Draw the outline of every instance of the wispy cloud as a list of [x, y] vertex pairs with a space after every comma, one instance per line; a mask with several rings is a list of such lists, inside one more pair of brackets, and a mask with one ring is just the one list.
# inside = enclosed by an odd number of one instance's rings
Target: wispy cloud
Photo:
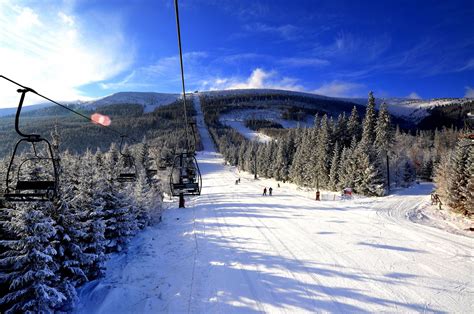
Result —
[[[0, 2], [0, 66], [1, 74], [11, 77], [47, 95], [59, 100], [83, 98], [79, 87], [84, 85], [108, 79], [122, 72], [132, 64], [134, 56], [134, 48], [125, 40], [118, 16], [97, 14], [86, 21], [69, 7], [57, 3], [53, 4], [49, 2], [37, 2], [33, 5], [27, 6], [5, 0]], [[7, 107], [17, 103], [17, 98], [15, 94], [11, 100], [1, 96], [0, 106]], [[107, 32], [97, 31], [105, 28]]]
[[247, 24], [243, 26], [244, 30], [250, 33], [262, 33], [266, 34], [275, 35], [282, 38], [286, 40], [295, 40], [301, 37], [301, 34], [298, 27], [294, 25], [290, 24], [278, 25], [278, 26], [261, 23], [254, 23], [252, 24]]
[[474, 98], [474, 88], [467, 86], [465, 88], [465, 93], [464, 97], [469, 98]]
[[387, 34], [370, 37], [362, 36], [349, 32], [340, 31], [335, 36], [332, 42], [325, 45], [315, 41], [314, 43], [313, 52], [317, 55], [323, 58], [336, 59], [340, 62], [347, 61], [362, 63], [371, 62], [378, 59], [386, 52], [387, 52], [391, 44], [391, 38]]
[[[158, 90], [164, 92], [175, 92], [179, 90], [180, 82], [181, 78], [180, 73], [180, 66], [178, 56], [168, 56], [160, 58], [151, 64], [136, 68], [124, 77], [114, 81], [105, 81], [100, 84], [101, 88], [112, 91], [128, 89], [144, 88], [152, 90]], [[202, 78], [198, 75], [206, 69], [202, 65], [208, 56], [206, 52], [199, 51], [183, 53], [183, 61], [185, 68], [185, 77], [188, 87], [194, 87]]]
[[266, 71], [260, 68], [255, 68], [248, 78], [238, 78], [234, 77], [226, 78], [221, 77], [203, 81], [201, 85], [201, 89], [208, 90], [237, 89], [253, 89], [260, 88], [279, 89], [299, 91], [304, 90], [303, 86], [299, 85], [297, 79], [280, 76], [276, 71]]
[[244, 61], [255, 60], [265, 58], [274, 58], [271, 56], [255, 53], [235, 53], [237, 54], [232, 54], [223, 56], [219, 58], [219, 61], [229, 64], [236, 64], [240, 63]]
[[312, 91], [314, 93], [326, 96], [341, 97], [359, 97], [363, 95], [363, 90], [365, 85], [358, 83], [339, 81], [331, 81], [333, 82], [325, 83], [318, 88]]
[[474, 70], [474, 58], [471, 58], [471, 59], [467, 61], [467, 63], [463, 66], [457, 69], [457, 72], [460, 72], [468, 70]]
[[418, 95], [419, 94], [415, 92], [411, 92], [407, 97], [406, 95], [406, 98], [411, 99], [423, 99]]
[[288, 57], [290, 58], [282, 58], [278, 60], [279, 63], [285, 66], [294, 67], [320, 67], [329, 65], [330, 63], [328, 60], [319, 58], [294, 57], [293, 57]]

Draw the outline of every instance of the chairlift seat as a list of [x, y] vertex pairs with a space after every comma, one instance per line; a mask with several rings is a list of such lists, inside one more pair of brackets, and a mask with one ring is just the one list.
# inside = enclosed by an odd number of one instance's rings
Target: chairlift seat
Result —
[[53, 199], [55, 195], [54, 191], [52, 190], [47, 191], [49, 192], [45, 192], [39, 193], [40, 192], [20, 193], [5, 193], [3, 196], [6, 201], [15, 202], [20, 202], [41, 201], [48, 201]]
[[136, 174], [134, 173], [121, 173], [117, 179], [120, 182], [132, 182], [136, 181]]
[[16, 187], [17, 190], [54, 190], [55, 188], [55, 181], [18, 181]]
[[173, 184], [173, 191], [175, 195], [179, 195], [181, 193], [198, 193], [199, 191], [199, 187], [198, 183], [175, 183], [177, 184]]

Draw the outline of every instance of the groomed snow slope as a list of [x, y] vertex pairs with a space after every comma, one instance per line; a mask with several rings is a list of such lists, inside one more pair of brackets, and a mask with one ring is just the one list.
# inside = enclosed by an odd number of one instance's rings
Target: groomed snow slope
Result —
[[[422, 185], [385, 198], [362, 198], [352, 201], [330, 201], [318, 202], [303, 196], [288, 184], [278, 188], [273, 180], [252, 180], [250, 175], [237, 173], [236, 168], [225, 166], [221, 156], [215, 152], [200, 115], [198, 124], [206, 150], [198, 155], [203, 175], [203, 195], [188, 200], [186, 209], [171, 208], [164, 213], [163, 222], [144, 231], [133, 240], [128, 253], [114, 256], [108, 263], [107, 275], [104, 279], [87, 284], [80, 292], [79, 313], [169, 313], [186, 312], [190, 313], [323, 312], [440, 312], [473, 313], [473, 239], [414, 223], [406, 219], [404, 213], [427, 202], [430, 186]], [[264, 184], [274, 186], [274, 196], [260, 196]], [[239, 185], [233, 184], [239, 175], [242, 179]]]

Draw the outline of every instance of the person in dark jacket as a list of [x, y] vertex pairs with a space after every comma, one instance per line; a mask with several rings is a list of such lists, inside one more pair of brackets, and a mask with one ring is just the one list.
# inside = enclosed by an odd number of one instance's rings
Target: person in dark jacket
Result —
[[269, 187], [269, 196], [272, 196], [272, 189], [273, 191], [272, 187]]
[[266, 196], [267, 192], [266, 186], [263, 191], [263, 194], [261, 195]]

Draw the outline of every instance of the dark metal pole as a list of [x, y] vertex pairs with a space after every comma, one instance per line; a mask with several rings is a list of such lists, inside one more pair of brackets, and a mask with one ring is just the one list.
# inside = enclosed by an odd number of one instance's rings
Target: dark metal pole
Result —
[[254, 157], [254, 179], [257, 180], [257, 160], [256, 155], [257, 155], [255, 152]]
[[[181, 154], [180, 157], [180, 165], [179, 182], [182, 187], [183, 182], [182, 178], [183, 172], [182, 174], [183, 168], [183, 154]], [[180, 192], [179, 197], [179, 208], [185, 208], [185, 201], [183, 192]]]
[[387, 174], [387, 189], [389, 193], [390, 191], [390, 175], [389, 164], [389, 160], [388, 151], [386, 154], [386, 158]]
[[316, 179], [317, 180], [316, 182], [317, 186], [316, 189], [317, 187], [316, 194], [316, 200], [319, 201], [320, 201], [320, 197], [319, 184], [319, 174]]

